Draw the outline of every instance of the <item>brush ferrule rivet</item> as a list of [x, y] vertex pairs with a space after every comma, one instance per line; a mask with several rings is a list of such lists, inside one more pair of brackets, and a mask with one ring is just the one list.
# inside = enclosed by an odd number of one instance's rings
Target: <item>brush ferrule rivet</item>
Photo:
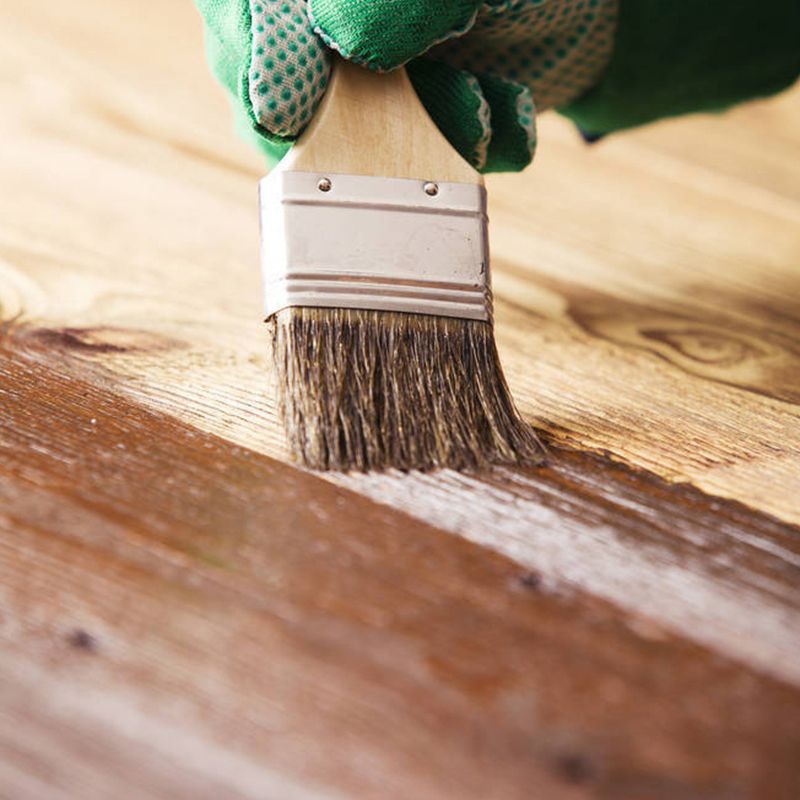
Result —
[[423, 186], [423, 191], [428, 195], [432, 197], [438, 195], [439, 191], [439, 188], [437, 184], [433, 182], [426, 182]]
[[323, 177], [318, 181], [317, 186], [318, 190], [322, 192], [327, 192], [331, 190], [332, 186], [331, 180], [327, 177]]

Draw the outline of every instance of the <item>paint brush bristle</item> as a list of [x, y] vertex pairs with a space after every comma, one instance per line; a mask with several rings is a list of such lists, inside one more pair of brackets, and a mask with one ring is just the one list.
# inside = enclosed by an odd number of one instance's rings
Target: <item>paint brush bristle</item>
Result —
[[531, 426], [522, 419], [514, 406], [499, 362], [491, 322], [420, 314], [335, 308], [292, 307], [281, 310], [270, 319], [278, 406], [294, 458], [314, 469], [351, 470], [481, 468], [493, 464], [539, 464], [544, 451]]

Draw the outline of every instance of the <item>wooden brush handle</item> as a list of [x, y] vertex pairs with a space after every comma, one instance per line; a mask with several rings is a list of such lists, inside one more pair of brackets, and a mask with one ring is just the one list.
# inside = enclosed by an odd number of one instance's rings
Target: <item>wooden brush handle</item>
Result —
[[447, 141], [427, 114], [404, 69], [382, 74], [369, 71], [338, 58], [334, 66], [331, 82], [315, 118], [280, 166], [284, 170], [349, 174], [451, 182], [482, 183], [482, 178]]

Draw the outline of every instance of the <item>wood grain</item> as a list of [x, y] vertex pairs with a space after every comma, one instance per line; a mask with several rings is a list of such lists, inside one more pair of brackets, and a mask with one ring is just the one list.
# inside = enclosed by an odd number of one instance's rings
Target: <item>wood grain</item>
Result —
[[334, 64], [331, 81], [318, 110], [304, 134], [277, 168], [289, 170], [373, 176], [472, 183], [483, 183], [483, 179], [449, 144], [427, 114], [404, 69], [385, 74], [371, 72], [338, 58]]
[[800, 93], [751, 104], [724, 115], [672, 121], [584, 147], [564, 121], [542, 118], [537, 165], [524, 175], [489, 178], [498, 344], [518, 403], [551, 444], [550, 465], [541, 471], [464, 475], [314, 476], [287, 465], [270, 400], [257, 264], [256, 157], [233, 137], [225, 98], [209, 81], [201, 53], [199, 23], [186, 3], [85, 2], [67, 7], [32, 0], [5, 14], [0, 78], [0, 309], [0, 798], [192, 797], [525, 798], [793, 798], [799, 794], [800, 452]]

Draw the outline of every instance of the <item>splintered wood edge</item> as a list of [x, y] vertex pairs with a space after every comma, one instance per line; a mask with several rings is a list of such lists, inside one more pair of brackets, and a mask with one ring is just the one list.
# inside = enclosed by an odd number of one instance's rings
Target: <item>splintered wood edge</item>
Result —
[[470, 183], [483, 184], [483, 177], [462, 158], [436, 127], [418, 98], [405, 69], [379, 74], [338, 59], [334, 67], [330, 85], [316, 115], [306, 131], [281, 164], [278, 169]]

